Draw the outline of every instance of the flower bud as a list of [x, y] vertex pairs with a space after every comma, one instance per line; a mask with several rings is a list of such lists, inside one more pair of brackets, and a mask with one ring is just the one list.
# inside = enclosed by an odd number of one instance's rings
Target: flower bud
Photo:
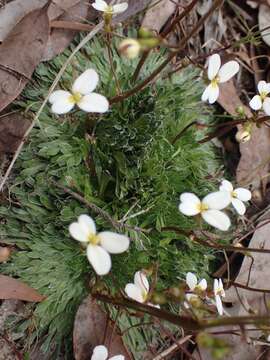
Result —
[[235, 139], [236, 137], [236, 140], [240, 143], [244, 143], [249, 141], [251, 137], [251, 135], [250, 131], [246, 130], [239, 130], [236, 134]]
[[122, 55], [130, 59], [133, 59], [138, 56], [139, 53], [141, 49], [140, 43], [135, 39], [128, 38], [128, 39], [123, 40], [120, 44], [118, 49]]

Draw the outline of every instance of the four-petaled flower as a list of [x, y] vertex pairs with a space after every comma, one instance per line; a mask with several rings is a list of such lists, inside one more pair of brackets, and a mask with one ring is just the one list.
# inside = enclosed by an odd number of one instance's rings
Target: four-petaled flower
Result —
[[137, 271], [134, 276], [134, 283], [128, 283], [125, 287], [125, 291], [128, 297], [138, 302], [143, 303], [147, 301], [149, 290], [149, 283], [147, 278], [145, 274], [141, 271]]
[[69, 231], [71, 235], [75, 240], [79, 241], [87, 246], [87, 256], [89, 261], [98, 275], [104, 275], [108, 274], [111, 268], [111, 259], [110, 254], [115, 254], [122, 253], [128, 249], [130, 241], [127, 236], [118, 234], [110, 231], [104, 231], [97, 234], [95, 223], [92, 218], [87, 215], [80, 215], [77, 222], [72, 223], [69, 227]]
[[270, 93], [270, 83], [266, 83], [266, 81], [259, 81], [257, 87], [259, 94], [254, 96], [249, 103], [250, 107], [254, 110], [261, 110], [263, 107], [264, 112], [268, 115], [270, 115], [270, 97], [266, 96]]
[[223, 315], [223, 307], [221, 298], [224, 297], [225, 297], [225, 292], [223, 286], [222, 280], [220, 279], [214, 279], [214, 289], [215, 301], [218, 312], [221, 315]]
[[103, 345], [99, 345], [94, 348], [93, 353], [91, 359], [92, 360], [125, 360], [125, 357], [122, 355], [116, 355], [112, 357], [108, 358], [108, 352], [107, 348]]
[[219, 191], [220, 192], [214, 192], [204, 197], [202, 201], [193, 193], [185, 193], [181, 194], [180, 198], [179, 211], [187, 216], [194, 216], [200, 214], [205, 221], [212, 226], [222, 231], [227, 231], [229, 228], [231, 223], [229, 217], [225, 213], [219, 210], [225, 209], [230, 203], [231, 199], [228, 193]]
[[243, 202], [245, 202], [250, 200], [252, 196], [250, 191], [244, 188], [239, 187], [239, 188], [234, 189], [231, 183], [232, 182], [226, 181], [228, 180], [223, 180], [219, 189], [220, 191], [224, 191], [228, 193], [231, 198], [231, 202], [236, 211], [241, 215], [244, 215], [246, 208]]
[[196, 275], [190, 272], [189, 271], [186, 275], [186, 283], [191, 291], [194, 292], [192, 291], [204, 292], [207, 288], [207, 283], [206, 279], [202, 279], [198, 284], [198, 280], [196, 276]]
[[202, 101], [208, 101], [211, 105], [218, 99], [219, 95], [219, 84], [227, 81], [231, 79], [239, 70], [239, 64], [235, 61], [230, 61], [221, 66], [221, 59], [218, 54], [214, 54], [209, 58], [208, 71], [208, 79], [210, 80], [210, 84], [207, 86], [202, 95]]
[[104, 13], [109, 15], [113, 15], [121, 13], [127, 10], [128, 6], [128, 4], [129, 3], [125, 2], [118, 4], [113, 5], [109, 5], [103, 0], [95, 0], [95, 1], [92, 5], [93, 8]]
[[97, 85], [99, 80], [99, 77], [95, 70], [91, 69], [88, 69], [81, 74], [75, 81], [73, 84], [71, 92], [62, 90], [57, 90], [52, 93], [49, 98], [49, 101], [52, 105], [51, 111], [56, 114], [64, 114], [72, 110], [75, 104], [82, 110], [86, 112], [103, 113], [107, 111], [109, 107], [109, 103], [107, 99], [102, 95], [93, 92]]

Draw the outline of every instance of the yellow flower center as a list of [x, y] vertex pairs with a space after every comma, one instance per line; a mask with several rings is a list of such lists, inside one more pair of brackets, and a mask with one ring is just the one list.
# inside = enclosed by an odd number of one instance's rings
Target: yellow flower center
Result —
[[98, 235], [93, 234], [89, 234], [88, 238], [88, 242], [93, 245], [98, 245], [100, 241]]
[[142, 295], [144, 303], [147, 299], [148, 295], [148, 294], [146, 290], [142, 290]]
[[215, 78], [211, 80], [211, 83], [212, 87], [217, 87], [219, 82], [220, 82], [220, 80], [219, 76], [216, 76]]
[[232, 190], [231, 195], [233, 198], [237, 198], [237, 194], [234, 190], [233, 192]]
[[267, 92], [262, 91], [260, 94], [261, 100], [264, 101], [268, 94], [267, 93]]
[[76, 104], [81, 100], [82, 96], [79, 92], [75, 92], [71, 95], [70, 96], [68, 100], [70, 103], [74, 103]]
[[105, 10], [105, 13], [108, 14], [113, 14], [113, 6], [108, 5]]
[[198, 203], [198, 208], [199, 212], [201, 212], [205, 211], [209, 209], [209, 206], [208, 205], [204, 203], [200, 203], [199, 205]]

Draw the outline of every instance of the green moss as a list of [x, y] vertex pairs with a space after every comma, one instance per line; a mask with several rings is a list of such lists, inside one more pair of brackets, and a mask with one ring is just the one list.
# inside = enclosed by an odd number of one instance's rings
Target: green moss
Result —
[[[89, 212], [84, 206], [52, 185], [51, 178], [83, 194], [85, 198], [103, 208], [115, 219], [122, 219], [129, 210], [129, 215], [141, 213], [126, 220], [129, 225], [153, 229], [149, 235], [132, 231], [128, 234], [133, 241], [129, 251], [122, 255], [113, 256], [113, 271], [118, 284], [113, 283], [109, 274], [105, 279], [110, 286], [119, 287], [132, 280], [134, 272], [155, 262], [159, 263], [159, 288], [172, 285], [188, 271], [199, 272], [201, 276], [207, 274], [213, 254], [207, 250], [195, 245], [180, 235], [161, 231], [162, 227], [172, 225], [187, 229], [194, 228], [194, 220], [181, 215], [178, 210], [179, 195], [184, 191], [192, 191], [202, 196], [215, 187], [209, 180], [209, 174], [213, 174], [219, 164], [210, 145], [198, 145], [198, 134], [190, 128], [173, 146], [170, 142], [186, 125], [197, 119], [209, 123], [212, 117], [199, 101], [202, 88], [196, 69], [191, 68], [169, 79], [159, 80], [139, 93], [119, 104], [113, 105], [108, 113], [101, 117], [95, 118], [77, 110], [66, 116], [57, 118], [51, 114], [48, 105], [41, 115], [39, 124], [33, 129], [29, 142], [24, 148], [16, 165], [17, 176], [10, 190], [15, 205], [0, 208], [0, 213], [6, 221], [0, 227], [0, 236], [6, 243], [15, 244], [19, 250], [15, 253], [10, 262], [2, 266], [2, 271], [22, 279], [45, 295], [47, 299], [36, 307], [32, 318], [28, 320], [28, 324], [36, 327], [29, 341], [48, 332], [47, 346], [52, 339], [60, 345], [64, 341], [70, 341], [74, 315], [78, 306], [87, 293], [87, 285], [93, 272], [79, 244], [69, 237], [67, 227], [80, 213], [88, 213], [94, 217], [100, 229], [111, 227], [101, 217]], [[76, 76], [89, 67], [96, 69], [100, 76], [99, 92], [109, 97], [116, 95], [115, 85], [102, 40], [98, 37], [83, 49], [67, 69], [60, 83], [61, 88], [68, 88]], [[40, 65], [35, 74], [35, 81], [24, 90], [23, 98], [16, 106], [30, 114], [37, 111], [55, 76], [70, 53], [71, 49], [49, 62]], [[114, 49], [114, 63], [122, 92], [132, 88], [131, 79], [138, 60], [130, 61], [120, 58]], [[141, 338], [150, 339], [151, 329], [134, 330], [127, 341], [134, 353], [142, 348]], [[153, 52], [140, 73], [142, 80], [164, 59], [164, 54]]]

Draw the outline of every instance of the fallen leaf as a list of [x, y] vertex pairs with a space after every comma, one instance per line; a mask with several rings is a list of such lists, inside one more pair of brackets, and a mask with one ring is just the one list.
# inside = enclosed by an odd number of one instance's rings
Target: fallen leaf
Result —
[[41, 9], [33, 11], [24, 17], [13, 29], [5, 40], [0, 46], [0, 111], [3, 109], [17, 97], [30, 79], [33, 72], [40, 61], [44, 52], [44, 49], [47, 43], [49, 32], [49, 20], [47, 14], [47, 5]]
[[[270, 19], [270, 5], [260, 4], [259, 9], [258, 18], [259, 26], [259, 30], [262, 31], [262, 37], [265, 43], [269, 46], [270, 46], [270, 35], [269, 31]], [[265, 30], [264, 31], [265, 28], [269, 28]]]
[[11, 251], [9, 247], [0, 247], [0, 263], [5, 262], [8, 260], [11, 254]]
[[[233, 286], [226, 290], [226, 295], [224, 299], [227, 302], [232, 303], [231, 307], [225, 309], [229, 314], [229, 316], [250, 316], [249, 310], [251, 309], [255, 311], [257, 315], [263, 315], [267, 313], [265, 306], [265, 303], [270, 299], [270, 295], [268, 293], [265, 300], [264, 299], [263, 293], [240, 288], [236, 288]], [[270, 276], [269, 259], [269, 254], [259, 253], [252, 252], [253, 261], [250, 256], [245, 256], [238, 275], [235, 280], [236, 283], [259, 289], [266, 289], [270, 290], [268, 284], [267, 280]], [[262, 353], [262, 347], [258, 343], [256, 347], [252, 342], [249, 344], [244, 340], [242, 336], [236, 336], [232, 334], [227, 334], [225, 335], [218, 335], [217, 337], [224, 340], [232, 347], [232, 351], [229, 355], [229, 360], [254, 360]], [[263, 226], [258, 225], [258, 228], [254, 233], [249, 245], [250, 248], [259, 248], [270, 249], [270, 240], [269, 236], [270, 228], [270, 223]], [[208, 350], [200, 348], [200, 353], [203, 360], [207, 359], [211, 360], [213, 359]], [[250, 335], [255, 338], [261, 335], [260, 331], [253, 332]], [[212, 331], [221, 331], [228, 330], [228, 328], [222, 327], [221, 328], [212, 329]], [[231, 327], [232, 330], [239, 331], [239, 327]], [[196, 353], [195, 359], [199, 359]], [[249, 335], [248, 330], [245, 334]]]
[[[77, 32], [72, 30], [64, 29], [53, 29], [50, 34], [45, 51], [42, 58], [42, 61], [47, 61], [53, 58], [60, 53], [65, 50], [65, 49], [70, 43], [73, 39]], [[87, 17], [87, 21], [93, 21], [95, 18], [94, 11], [91, 10], [85, 0], [81, 0], [71, 7], [60, 16], [57, 20], [62, 21], [71, 21], [69, 22], [78, 21], [84, 21]], [[49, 10], [50, 13], [51, 6]]]
[[108, 348], [110, 357], [120, 354], [124, 355], [126, 360], [131, 360], [132, 358], [124, 344], [118, 329], [108, 316], [91, 296], [88, 296], [82, 303], [78, 309], [75, 319], [73, 334], [73, 342], [74, 356], [76, 360], [90, 360], [94, 348], [98, 345], [104, 345]]
[[0, 298], [1, 300], [6, 299], [15, 299], [32, 302], [40, 302], [44, 300], [46, 296], [40, 295], [37, 291], [26, 284], [18, 280], [4, 275], [0, 275]]
[[[236, 181], [243, 186], [252, 185], [254, 189], [258, 189], [262, 184], [264, 189], [268, 181], [268, 177], [270, 158], [270, 129], [263, 124], [260, 128], [254, 126], [252, 132], [251, 140], [245, 143], [240, 143], [240, 149], [241, 157], [236, 172]], [[244, 109], [245, 113], [248, 118], [252, 116], [251, 110], [246, 106], [242, 102], [240, 99], [232, 79], [230, 81], [221, 85], [220, 90], [221, 90], [218, 102], [230, 115], [235, 116], [237, 107], [241, 107]], [[241, 129], [241, 125], [237, 127]]]
[[[48, 0], [15, 0], [8, 3], [0, 9], [0, 42], [2, 42], [17, 23], [25, 16], [32, 11], [42, 8], [46, 4]], [[54, 0], [50, 6], [48, 12], [48, 16], [51, 21], [57, 18], [61, 15], [66, 12], [80, 2], [82, 0]]]
[[[142, 22], [142, 27], [144, 27], [148, 29], [153, 30], [159, 33], [161, 29], [165, 24], [169, 18], [174, 12], [176, 8], [176, 4], [170, 0], [163, 0], [157, 3], [157, 1], [156, 0], [152, 0], [151, 5], [150, 3], [150, 8], [146, 13]], [[157, 4], [153, 6], [151, 6], [153, 4]]]
[[116, 24], [120, 22], [124, 21], [129, 18], [145, 10], [151, 2], [151, 0], [129, 0], [129, 5], [126, 11], [113, 18], [113, 23]]
[[18, 113], [14, 113], [12, 114], [8, 114], [0, 118], [0, 153], [14, 153], [22, 140], [25, 133], [28, 127], [30, 126], [31, 122]]

